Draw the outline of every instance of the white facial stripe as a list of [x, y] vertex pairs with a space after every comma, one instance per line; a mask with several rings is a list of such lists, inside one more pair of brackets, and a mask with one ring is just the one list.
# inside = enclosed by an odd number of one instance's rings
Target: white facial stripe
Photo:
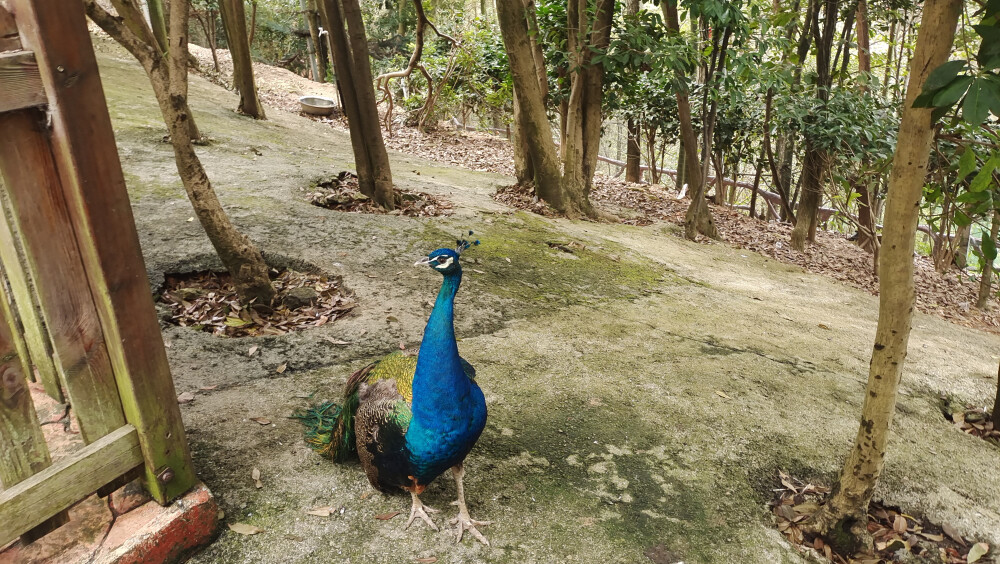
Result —
[[434, 268], [436, 268], [443, 269], [448, 267], [453, 263], [454, 259], [453, 257], [447, 257], [447, 259], [445, 262], [441, 263]]

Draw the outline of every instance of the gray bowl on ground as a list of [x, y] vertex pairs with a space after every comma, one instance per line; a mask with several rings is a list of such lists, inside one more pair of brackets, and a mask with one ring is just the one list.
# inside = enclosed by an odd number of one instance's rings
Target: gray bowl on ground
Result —
[[324, 116], [328, 116], [332, 114], [336, 106], [334, 100], [325, 97], [315, 96], [304, 96], [299, 98], [300, 107], [302, 112], [311, 115]]

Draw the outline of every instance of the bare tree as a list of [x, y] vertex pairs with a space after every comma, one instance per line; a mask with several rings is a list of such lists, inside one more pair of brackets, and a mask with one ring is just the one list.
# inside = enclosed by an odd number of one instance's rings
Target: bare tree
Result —
[[897, 144], [889, 183], [879, 277], [879, 316], [860, 422], [854, 445], [846, 459], [832, 497], [810, 520], [807, 527], [813, 532], [824, 534], [836, 532], [835, 538], [853, 539], [854, 546], [843, 546], [850, 554], [862, 541], [870, 543], [867, 527], [867, 509], [882, 469], [911, 327], [915, 297], [913, 254], [920, 201], [926, 176], [933, 133], [931, 108], [913, 108], [913, 103], [931, 71], [948, 59], [962, 5], [961, 0], [925, 0], [898, 138], [907, 141]]
[[139, 62], [149, 78], [163, 118], [168, 128], [179, 175], [200, 222], [224, 265], [228, 270], [241, 297], [248, 303], [270, 304], [275, 292], [268, 275], [268, 268], [258, 248], [233, 225], [218, 200], [201, 162], [195, 152], [188, 128], [191, 112], [187, 102], [188, 83], [187, 78], [189, 5], [187, 0], [171, 0], [169, 15], [170, 42], [167, 54], [161, 51], [151, 29], [133, 0], [111, 0], [118, 16], [111, 14], [94, 0], [84, 0], [87, 14], [93, 21], [131, 53]]

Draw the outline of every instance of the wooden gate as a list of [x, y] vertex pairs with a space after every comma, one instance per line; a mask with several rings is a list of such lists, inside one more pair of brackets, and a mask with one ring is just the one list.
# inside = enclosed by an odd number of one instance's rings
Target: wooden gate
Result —
[[[65, 522], [65, 510], [96, 491], [105, 495], [124, 481], [140, 475], [153, 498], [164, 505], [195, 484], [188, 447], [160, 333], [102, 87], [81, 0], [0, 0], [0, 199], [4, 213], [0, 219], [0, 525], [0, 548], [23, 534], [28, 541]], [[53, 464], [29, 393], [27, 379], [37, 378], [51, 397], [71, 405], [86, 446]]]

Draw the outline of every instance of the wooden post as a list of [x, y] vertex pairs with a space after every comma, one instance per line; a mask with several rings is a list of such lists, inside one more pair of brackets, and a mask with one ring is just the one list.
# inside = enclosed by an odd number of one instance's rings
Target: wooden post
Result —
[[[59, 174], [54, 161], [46, 121], [46, 112], [38, 108], [0, 114], [0, 167], [10, 200], [17, 231], [34, 284], [53, 349], [55, 363], [80, 425], [83, 441], [90, 443], [124, 425], [126, 421], [119, 399], [111, 361], [91, 292], [86, 283], [86, 272], [63, 196]], [[18, 295], [17, 300], [22, 303], [31, 298]]]
[[34, 51], [48, 100], [52, 134], [52, 153], [59, 176], [61, 191], [82, 257], [86, 277], [97, 312], [126, 419], [136, 429], [145, 465], [145, 484], [153, 498], [164, 504], [187, 491], [196, 482], [180, 413], [149, 286], [97, 66], [87, 27], [82, 3], [53, 0], [6, 0], [13, 8], [25, 48]]

